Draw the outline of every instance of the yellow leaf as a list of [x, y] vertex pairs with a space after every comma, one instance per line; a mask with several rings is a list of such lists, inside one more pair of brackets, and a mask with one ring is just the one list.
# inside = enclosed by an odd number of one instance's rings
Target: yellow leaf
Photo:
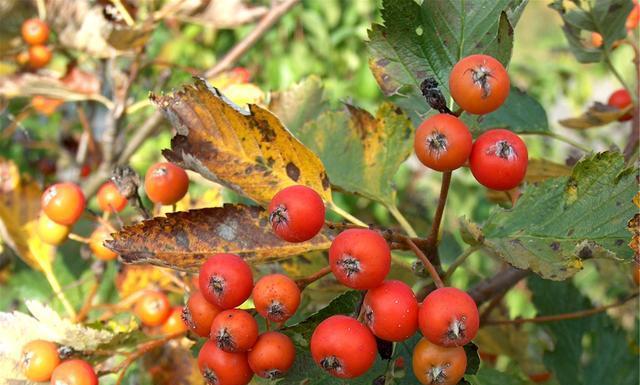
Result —
[[12, 162], [0, 158], [0, 234], [8, 246], [12, 248], [18, 256], [33, 268], [41, 270], [50, 265], [55, 255], [55, 248], [43, 242], [37, 234], [36, 229], [37, 218], [40, 210], [40, 199], [42, 191], [36, 182], [21, 176], [16, 165]]
[[328, 176], [320, 159], [293, 136], [271, 112], [257, 105], [249, 105], [248, 112], [233, 104], [217, 90], [208, 86], [204, 80], [198, 79], [194, 85], [187, 85], [180, 91], [168, 96], [151, 95], [151, 100], [159, 107], [177, 130], [177, 135], [172, 139], [171, 150], [164, 150], [163, 155], [168, 159], [200, 174], [208, 179], [221, 184], [262, 204], [267, 204], [277, 192], [286, 187], [297, 184], [306, 185], [320, 194], [325, 201], [331, 202], [331, 191]]

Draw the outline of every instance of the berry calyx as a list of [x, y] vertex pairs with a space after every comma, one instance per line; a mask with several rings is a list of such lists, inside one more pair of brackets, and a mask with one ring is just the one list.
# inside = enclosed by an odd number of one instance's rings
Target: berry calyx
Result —
[[57, 223], [68, 226], [73, 225], [80, 217], [85, 208], [86, 203], [84, 195], [79, 186], [70, 182], [62, 182], [49, 186], [44, 192], [41, 199], [41, 206], [43, 211], [49, 218]]
[[417, 379], [424, 385], [456, 385], [462, 378], [466, 369], [467, 360], [464, 348], [460, 347], [453, 347], [449, 348], [435, 345], [423, 337], [414, 348], [412, 361], [413, 367], [413, 371]]
[[118, 254], [104, 246], [104, 242], [110, 238], [110, 231], [103, 227], [97, 227], [92, 233], [90, 237], [89, 243], [89, 247], [92, 252], [98, 260], [107, 261], [113, 260], [117, 258]]
[[385, 239], [375, 231], [367, 229], [348, 229], [339, 234], [333, 241], [329, 250], [329, 262], [331, 269], [337, 280], [344, 285], [358, 290], [371, 289], [381, 284], [390, 270], [391, 256], [389, 247]]
[[312, 357], [318, 366], [334, 377], [343, 378], [355, 378], [369, 370], [375, 361], [377, 350], [375, 338], [368, 328], [353, 318], [342, 315], [334, 315], [321, 322], [316, 328], [312, 336], [310, 344]]
[[487, 131], [479, 136], [473, 145], [469, 161], [471, 170], [473, 175], [479, 183], [489, 188], [502, 191], [511, 189], [517, 187], [523, 180], [525, 176], [528, 163], [528, 153], [526, 145], [519, 136], [508, 130], [502, 129], [495, 129]]
[[450, 74], [449, 81], [450, 93], [457, 104], [464, 110], [472, 114], [486, 114], [499, 108], [505, 101], [509, 93], [510, 82], [509, 77], [503, 65], [497, 60], [489, 55], [469, 55], [462, 59], [455, 64]]
[[163, 324], [169, 316], [171, 312], [171, 307], [167, 295], [159, 291], [146, 291], [136, 303], [134, 310], [135, 313], [144, 325], [149, 326], [158, 326]]
[[108, 181], [102, 185], [98, 191], [97, 196], [98, 205], [103, 212], [121, 212], [125, 208], [127, 204], [127, 200], [120, 192], [114, 182]]
[[53, 342], [42, 340], [33, 340], [26, 344], [23, 348], [20, 361], [25, 377], [32, 381], [40, 382], [49, 380], [54, 370], [60, 362], [57, 345]]
[[245, 385], [249, 383], [253, 377], [253, 373], [248, 363], [247, 353], [231, 353], [220, 350], [214, 341], [209, 340], [204, 343], [198, 355], [198, 366], [208, 385]]
[[64, 242], [70, 232], [70, 227], [65, 225], [59, 224], [52, 220], [43, 212], [38, 218], [37, 226], [36, 231], [41, 240], [46, 243], [52, 245], [57, 246]]
[[199, 275], [199, 287], [206, 300], [223, 309], [231, 309], [243, 303], [250, 295], [253, 288], [253, 275], [249, 266], [241, 257], [233, 254], [227, 254], [221, 253], [210, 257], [201, 267]]
[[295, 347], [290, 338], [283, 334], [274, 331], [264, 333], [259, 336], [257, 341], [248, 354], [248, 363], [254, 373], [260, 377], [268, 379], [275, 379], [283, 377], [292, 366], [295, 360]]
[[195, 291], [191, 295], [188, 300], [186, 305], [183, 310], [182, 315], [183, 322], [194, 332], [201, 337], [209, 337], [211, 329], [211, 325], [216, 316], [222, 311], [222, 309], [206, 300], [203, 294], [199, 291]]
[[388, 280], [377, 287], [369, 290], [365, 296], [363, 304], [364, 314], [364, 322], [371, 330], [375, 336], [387, 341], [403, 341], [415, 334], [418, 327], [418, 302], [411, 288], [403, 282], [395, 280]]
[[222, 311], [216, 316], [211, 326], [210, 339], [216, 342], [217, 347], [227, 352], [246, 352], [254, 346], [258, 337], [258, 326], [256, 321], [247, 311], [236, 309]]
[[[610, 106], [615, 107], [622, 110], [626, 108], [632, 104], [631, 94], [625, 89], [619, 89], [612, 93], [609, 98], [607, 104]], [[631, 120], [633, 116], [632, 111], [618, 118], [619, 122]]]
[[27, 44], [32, 45], [37, 45], [44, 44], [48, 39], [50, 31], [47, 23], [42, 20], [38, 18], [32, 18], [24, 21], [21, 27], [21, 32], [23, 39]]
[[260, 315], [273, 322], [283, 322], [293, 316], [297, 309], [300, 303], [300, 290], [296, 283], [290, 278], [282, 274], [271, 274], [263, 277], [257, 282], [252, 292], [252, 296], [256, 309]]
[[426, 297], [420, 308], [418, 317], [419, 327], [422, 333], [430, 342], [445, 347], [462, 346], [468, 343], [476, 336], [479, 326], [479, 317], [477, 305], [471, 297], [465, 292], [456, 288], [444, 287], [435, 290]]
[[149, 199], [155, 203], [166, 205], [171, 205], [176, 203], [186, 195], [189, 185], [189, 179], [187, 174], [184, 169], [172, 163], [166, 162], [160, 162], [150, 167], [145, 176], [145, 190]]
[[417, 157], [425, 166], [438, 171], [451, 171], [460, 167], [466, 162], [470, 154], [472, 146], [472, 137], [467, 127], [461, 120], [454, 116], [449, 114], [436, 114], [425, 120], [419, 127], [416, 133], [414, 141], [414, 147]]
[[304, 242], [314, 237], [321, 229], [324, 224], [325, 214], [325, 207], [320, 195], [310, 188], [300, 185], [296, 185], [285, 188], [277, 193], [273, 198], [268, 206], [269, 220], [272, 226], [274, 233], [280, 238], [289, 242]]
[[92, 366], [86, 361], [79, 359], [71, 359], [63, 362], [55, 368], [51, 377], [51, 385], [98, 385], [98, 378]]

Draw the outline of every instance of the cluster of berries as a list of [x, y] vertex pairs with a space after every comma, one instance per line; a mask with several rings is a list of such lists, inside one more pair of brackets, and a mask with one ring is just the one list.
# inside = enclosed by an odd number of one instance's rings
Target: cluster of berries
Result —
[[[525, 144], [519, 136], [506, 129], [492, 129], [481, 134], [474, 142], [471, 134], [465, 123], [455, 115], [447, 113], [440, 113], [427, 118], [418, 128], [414, 141], [414, 149], [419, 160], [426, 166], [437, 171], [450, 172], [468, 163], [473, 175], [480, 184], [495, 190], [509, 190], [518, 186], [525, 177], [528, 161], [528, 152]], [[472, 114], [486, 114], [496, 110], [503, 104], [509, 94], [510, 82], [507, 72], [500, 62], [488, 55], [471, 55], [460, 60], [453, 68], [450, 74], [449, 83], [451, 95], [458, 105], [465, 111]]]
[[38, 382], [50, 381], [51, 385], [98, 385], [98, 378], [92, 366], [87, 362], [81, 359], [63, 359], [66, 355], [68, 349], [64, 347], [58, 347], [55, 343], [44, 340], [34, 340], [24, 345], [22, 353], [20, 363], [26, 378], [31, 381]]
[[49, 63], [52, 57], [52, 51], [49, 47], [45, 45], [49, 38], [50, 30], [46, 22], [38, 18], [31, 18], [23, 22], [21, 29], [22, 38], [29, 46], [28, 50], [22, 52], [18, 55], [17, 60], [20, 64], [28, 64], [30, 68], [37, 69], [41, 68]]

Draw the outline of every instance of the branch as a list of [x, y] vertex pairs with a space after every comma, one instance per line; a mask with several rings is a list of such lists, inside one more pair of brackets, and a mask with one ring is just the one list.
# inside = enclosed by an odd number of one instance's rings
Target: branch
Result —
[[261, 19], [253, 30], [242, 40], [235, 46], [213, 67], [205, 72], [204, 77], [213, 77], [230, 67], [265, 34], [268, 29], [272, 26], [295, 5], [300, 1], [298, 0], [286, 0], [275, 6]]
[[295, 282], [300, 290], [304, 290], [307, 286], [325, 276], [329, 274], [331, 270], [330, 266], [327, 266], [306, 277], [298, 279]]
[[448, 172], [443, 172], [443, 176], [442, 180], [441, 189], [439, 197], [438, 204], [434, 217], [432, 225], [430, 234], [428, 238], [431, 247], [435, 247], [437, 243], [438, 236], [446, 203], [452, 175], [452, 171], [446, 171]]
[[509, 320], [489, 320], [483, 323], [483, 325], [517, 325], [527, 323], [539, 323], [550, 322], [582, 318], [604, 312], [609, 309], [622, 306], [631, 300], [639, 296], [640, 292], [636, 292], [619, 301], [612, 304], [579, 311], [567, 313], [529, 318], [520, 318]]
[[469, 291], [470, 295], [478, 305], [485, 302], [498, 295], [508, 290], [528, 275], [530, 274], [530, 270], [521, 270], [510, 266], [510, 267], [497, 273], [496, 275], [480, 283], [470, 290]]
[[445, 286], [436, 269], [427, 257], [410, 238], [406, 238], [406, 243], [421, 261], [429, 273], [437, 288], [441, 288]]

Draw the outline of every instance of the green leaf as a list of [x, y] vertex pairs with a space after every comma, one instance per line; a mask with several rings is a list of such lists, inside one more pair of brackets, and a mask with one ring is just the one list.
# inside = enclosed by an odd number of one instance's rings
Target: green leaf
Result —
[[420, 93], [419, 84], [427, 77], [435, 77], [444, 93], [448, 93], [448, 77], [452, 67], [460, 59], [471, 54], [484, 53], [495, 57], [506, 65], [510, 60], [513, 43], [513, 28], [523, 8], [523, 1], [499, 0], [479, 0], [473, 1], [451, 0], [438, 0], [424, 1], [420, 6], [413, 0], [384, 0], [382, 14], [384, 25], [373, 24], [369, 32], [370, 67], [381, 89], [387, 96], [400, 95], [408, 97], [411, 105], [424, 106], [416, 112], [421, 113], [428, 109]]
[[395, 204], [395, 192], [391, 185], [391, 181], [400, 165], [409, 155], [412, 149], [413, 126], [407, 116], [397, 107], [390, 103], [383, 103], [379, 108], [375, 117], [363, 109], [347, 104], [344, 110], [324, 112], [317, 120], [309, 122], [299, 129], [289, 127], [295, 136], [321, 158], [332, 184], [342, 190], [360, 195], [390, 205]]
[[485, 247], [517, 268], [530, 269], [545, 278], [559, 280], [568, 278], [581, 269], [584, 260], [592, 258], [631, 258], [632, 250], [626, 245], [629, 237], [626, 227], [628, 221], [636, 211], [631, 200], [637, 191], [634, 170], [625, 167], [625, 162], [621, 154], [613, 152], [603, 152], [584, 159], [575, 166], [571, 176], [550, 179], [538, 184], [529, 185], [513, 209], [507, 210], [499, 208], [493, 211], [483, 229]]
[[330, 304], [313, 314], [303, 321], [285, 328], [282, 331], [290, 336], [297, 345], [307, 347], [313, 332], [319, 323], [330, 316], [338, 314], [349, 315], [353, 315], [357, 306], [361, 302], [362, 295], [360, 292], [351, 290], [340, 295], [330, 302]]
[[531, 383], [520, 373], [505, 373], [492, 368], [482, 367], [475, 376], [465, 376], [465, 379], [472, 385], [527, 385]]
[[508, 129], [516, 133], [545, 133], [550, 132], [546, 112], [540, 103], [523, 91], [512, 86], [509, 95], [504, 104], [496, 111], [486, 115], [476, 115], [464, 114], [460, 117], [468, 126], [474, 137], [490, 129], [499, 128], [503, 128]]
[[311, 76], [283, 91], [272, 93], [268, 109], [275, 114], [290, 131], [295, 132], [299, 131], [305, 123], [316, 118], [327, 106], [323, 96], [324, 90], [320, 79], [316, 76]]
[[[626, 37], [625, 21], [634, 5], [630, 0], [600, 0], [593, 2], [571, 2], [571, 7], [566, 7], [566, 1], [556, 0], [548, 6], [558, 12], [564, 21], [563, 30], [568, 41], [570, 49], [578, 61], [585, 63], [598, 62], [603, 60], [605, 56], [605, 50], [610, 51], [615, 42]], [[603, 38], [603, 47], [595, 47], [590, 44], [589, 32], [598, 32]]]
[[[637, 352], [632, 351], [623, 332], [604, 312], [590, 317], [552, 322], [541, 325], [551, 334], [554, 341], [553, 350], [545, 352], [543, 360], [548, 369], [552, 371], [561, 385], [596, 385], [601, 384], [636, 385], [640, 374]], [[579, 292], [572, 283], [547, 281], [537, 277], [531, 277], [528, 282], [528, 286], [533, 292], [533, 301], [541, 316], [559, 314], [592, 308], [591, 302]]]

